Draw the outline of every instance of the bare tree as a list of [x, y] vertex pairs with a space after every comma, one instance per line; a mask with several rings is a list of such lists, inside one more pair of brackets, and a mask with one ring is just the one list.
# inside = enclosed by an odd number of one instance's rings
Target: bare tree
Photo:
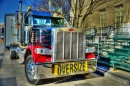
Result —
[[89, 4], [89, 0], [72, 0], [71, 4], [72, 2], [71, 11], [71, 15], [72, 13], [74, 18], [73, 22], [74, 20], [73, 25], [75, 27], [79, 27], [80, 25], [80, 18], [82, 18], [84, 14], [84, 12], [86, 8]]
[[86, 24], [85, 20], [89, 14], [90, 14], [94, 11], [96, 11], [94, 10], [103, 4], [111, 0], [72, 0], [71, 4], [72, 3], [71, 11], [73, 15], [74, 19], [73, 26], [75, 27], [79, 27], [83, 26], [84, 23], [86, 26], [85, 22]]
[[[65, 17], [68, 22], [69, 20], [69, 14], [70, 16], [69, 12], [71, 7], [71, 0], [34, 0], [32, 4], [34, 9], [37, 10], [49, 11], [56, 12]], [[49, 8], [50, 7], [52, 8]]]
[[[110, 0], [91, 0], [87, 9], [86, 10], [86, 11], [83, 16], [81, 22], [82, 26], [84, 23], [82, 22], [84, 22], [88, 15], [94, 12], [96, 8], [97, 8], [105, 3], [112, 1]], [[118, 3], [116, 2], [112, 4]], [[107, 8], [106, 6], [105, 8]]]

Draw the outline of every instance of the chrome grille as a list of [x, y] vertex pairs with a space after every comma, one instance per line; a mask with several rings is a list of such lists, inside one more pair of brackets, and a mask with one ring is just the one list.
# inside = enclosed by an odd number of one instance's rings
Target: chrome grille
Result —
[[56, 50], [55, 60], [71, 60], [82, 59], [86, 58], [84, 56], [84, 48], [85, 50], [84, 45], [84, 33], [80, 32], [57, 32], [57, 37], [56, 35], [57, 40], [56, 47], [57, 45]]

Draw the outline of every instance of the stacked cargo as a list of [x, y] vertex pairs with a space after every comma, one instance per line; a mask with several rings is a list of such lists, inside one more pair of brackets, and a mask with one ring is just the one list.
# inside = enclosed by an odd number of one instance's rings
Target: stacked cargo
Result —
[[[95, 44], [95, 41], [98, 37], [99, 42], [96, 43], [96, 44], [100, 46], [98, 47], [99, 46], [95, 46], [96, 50], [95, 48], [95, 52], [98, 56], [99, 54], [98, 63], [102, 63], [100, 64], [111, 66], [115, 68], [119, 68], [127, 71], [130, 71], [130, 32], [129, 27], [124, 27], [116, 29], [107, 27], [108, 28], [102, 28], [98, 29], [98, 30], [94, 38], [95, 38], [95, 40], [94, 39], [93, 43], [89, 43], [89, 41], [87, 45], [90, 44]], [[92, 41], [93, 39], [93, 38], [91, 39]], [[89, 32], [88, 29], [87, 31]]]

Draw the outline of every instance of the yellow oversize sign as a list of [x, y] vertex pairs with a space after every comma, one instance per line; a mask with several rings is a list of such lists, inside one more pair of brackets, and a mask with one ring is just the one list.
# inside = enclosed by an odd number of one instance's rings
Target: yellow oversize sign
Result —
[[67, 63], [55, 64], [54, 67], [54, 74], [55, 76], [62, 75], [70, 74], [83, 72], [88, 70], [88, 68], [87, 61], [82, 61], [80, 62], [75, 62]]

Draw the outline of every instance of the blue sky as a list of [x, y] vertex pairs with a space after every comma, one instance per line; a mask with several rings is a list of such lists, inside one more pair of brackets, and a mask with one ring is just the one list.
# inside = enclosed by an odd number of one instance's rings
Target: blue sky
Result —
[[[14, 12], [19, 10], [19, 0], [0, 0], [0, 23], [3, 23], [4, 21], [4, 15], [7, 14], [14, 13], [16, 13]], [[27, 6], [32, 4], [31, 3], [32, 0], [22, 0], [23, 2], [24, 11], [26, 8], [27, 10]]]

